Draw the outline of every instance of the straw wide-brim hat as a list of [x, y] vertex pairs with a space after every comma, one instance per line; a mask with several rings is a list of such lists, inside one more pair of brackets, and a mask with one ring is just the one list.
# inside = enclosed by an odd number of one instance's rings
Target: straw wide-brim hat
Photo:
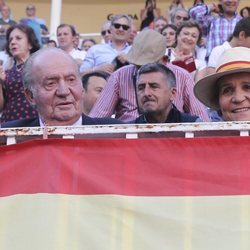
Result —
[[204, 104], [208, 107], [218, 110], [220, 109], [219, 105], [218, 86], [216, 86], [217, 82], [221, 77], [235, 73], [246, 72], [250, 72], [250, 49], [245, 47], [236, 47], [226, 50], [222, 55], [218, 63], [218, 66], [215, 73], [207, 76], [197, 82], [194, 88], [194, 93], [197, 98]]
[[127, 54], [126, 58], [129, 63], [140, 66], [144, 65], [148, 63], [153, 63], [157, 62], [165, 55], [166, 49], [166, 39], [164, 36], [157, 32], [151, 29], [147, 29], [142, 31], [136, 36], [134, 40], [131, 48]]

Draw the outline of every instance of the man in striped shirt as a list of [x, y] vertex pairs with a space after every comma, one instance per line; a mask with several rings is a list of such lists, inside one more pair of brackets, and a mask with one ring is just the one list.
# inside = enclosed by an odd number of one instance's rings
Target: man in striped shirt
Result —
[[[131, 65], [125, 66], [112, 73], [106, 85], [90, 113], [89, 116], [94, 117], [109, 117], [114, 113], [116, 118], [126, 122], [134, 120], [139, 116], [135, 91], [135, 86], [137, 70], [144, 64], [156, 62], [161, 62], [166, 50], [165, 37], [153, 30], [148, 29], [141, 32], [136, 37], [132, 46], [132, 47], [127, 55], [127, 59]], [[205, 106], [196, 99], [193, 92], [194, 82], [189, 73], [185, 70], [177, 66], [171, 64], [167, 64], [167, 67], [175, 73], [177, 93], [174, 102], [175, 106], [182, 112], [184, 112], [199, 116], [204, 121], [208, 121], [208, 116], [205, 109]]]
[[190, 17], [194, 19], [200, 23], [203, 27], [209, 29], [207, 39], [207, 56], [209, 56], [213, 48], [224, 43], [230, 36], [232, 34], [236, 24], [242, 17], [236, 13], [240, 0], [219, 0], [219, 4], [214, 3], [210, 5], [200, 4], [196, 5], [189, 10]]

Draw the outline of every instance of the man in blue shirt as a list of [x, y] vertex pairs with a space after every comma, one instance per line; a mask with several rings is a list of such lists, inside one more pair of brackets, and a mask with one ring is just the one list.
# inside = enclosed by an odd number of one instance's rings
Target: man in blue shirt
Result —
[[129, 51], [130, 47], [127, 42], [127, 41], [131, 27], [131, 19], [126, 15], [116, 15], [112, 17], [110, 30], [111, 34], [111, 41], [106, 44], [100, 44], [92, 46], [89, 50], [80, 68], [81, 74], [85, 74], [96, 71], [102, 71], [106, 72], [110, 74], [114, 71], [115, 66], [114, 66], [113, 62], [116, 57], [123, 63], [125, 62], [125, 54]]

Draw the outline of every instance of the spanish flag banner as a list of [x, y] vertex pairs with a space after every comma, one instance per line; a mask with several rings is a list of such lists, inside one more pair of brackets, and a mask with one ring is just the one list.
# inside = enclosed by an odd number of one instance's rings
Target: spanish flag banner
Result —
[[114, 139], [58, 139], [36, 140], [14, 145], [0, 147], [0, 249], [9, 250], [121, 250], [250, 250], [250, 137], [208, 137], [186, 139], [182, 138]]

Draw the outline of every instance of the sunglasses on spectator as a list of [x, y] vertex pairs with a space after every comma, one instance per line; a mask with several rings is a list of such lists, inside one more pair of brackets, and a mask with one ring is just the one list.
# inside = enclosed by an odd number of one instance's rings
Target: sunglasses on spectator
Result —
[[34, 10], [36, 8], [32, 7], [27, 7], [26, 10]]
[[110, 34], [111, 33], [110, 30], [105, 30], [101, 31], [101, 33], [102, 37], [103, 36], [107, 34]]
[[130, 27], [130, 26], [122, 24], [116, 23], [113, 24], [113, 25], [115, 29], [120, 29], [121, 26], [123, 30], [127, 31]]

